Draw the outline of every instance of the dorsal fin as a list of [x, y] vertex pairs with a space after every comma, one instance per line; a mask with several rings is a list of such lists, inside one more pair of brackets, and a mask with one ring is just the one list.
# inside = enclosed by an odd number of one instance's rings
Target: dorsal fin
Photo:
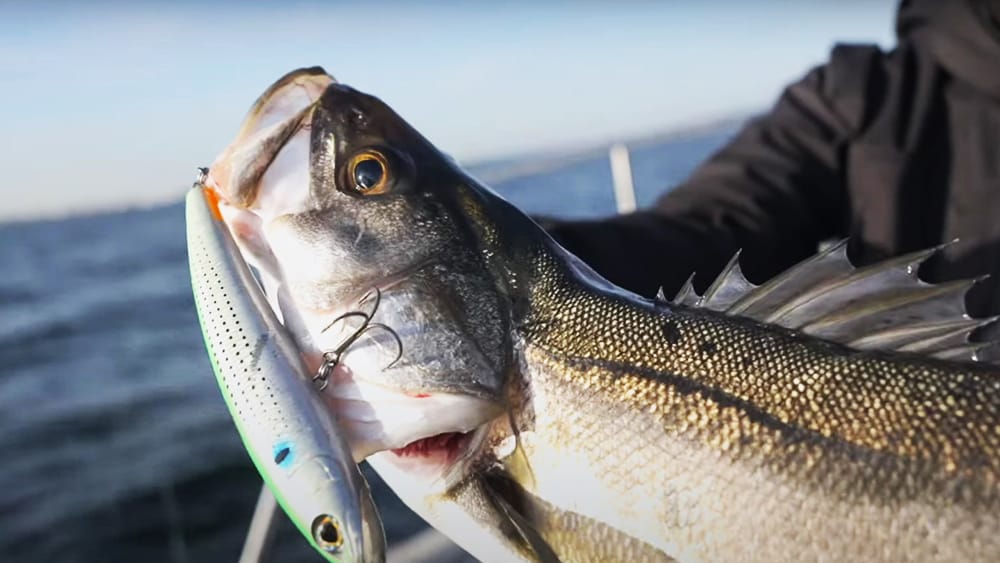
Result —
[[726, 310], [756, 287], [747, 280], [743, 274], [739, 262], [740, 251], [737, 251], [732, 258], [727, 266], [706, 291], [700, 300], [700, 306], [716, 310]]
[[672, 303], [705, 308], [801, 331], [808, 334], [861, 349], [916, 352], [945, 359], [996, 362], [995, 343], [969, 341], [974, 330], [996, 321], [998, 317], [972, 319], [966, 311], [965, 297], [969, 289], [982, 278], [933, 284], [920, 280], [917, 275], [919, 266], [947, 244], [893, 258], [858, 269], [848, 260], [846, 239], [816, 254], [759, 286], [749, 283], [740, 269], [738, 252], [703, 295], [699, 296], [692, 286], [693, 274], [674, 298]]
[[[691, 306], [699, 306], [701, 298], [697, 294], [693, 286], [694, 274], [691, 274], [674, 299], [674, 303]], [[660, 290], [660, 294], [663, 295], [662, 288]]]

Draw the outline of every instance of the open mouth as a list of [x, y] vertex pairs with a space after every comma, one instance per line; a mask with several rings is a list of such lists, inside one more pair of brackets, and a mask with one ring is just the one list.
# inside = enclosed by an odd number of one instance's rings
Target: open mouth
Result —
[[418, 459], [432, 463], [444, 465], [449, 465], [455, 462], [460, 458], [472, 441], [472, 433], [449, 432], [417, 440], [401, 448], [388, 450], [394, 455], [400, 458]]
[[429, 488], [443, 491], [460, 482], [469, 471], [473, 471], [481, 458], [480, 454], [490, 430], [490, 423], [485, 423], [472, 430], [463, 432], [443, 432], [416, 439], [401, 447], [390, 449], [377, 454], [378, 468], [387, 464], [408, 475], [439, 484]]

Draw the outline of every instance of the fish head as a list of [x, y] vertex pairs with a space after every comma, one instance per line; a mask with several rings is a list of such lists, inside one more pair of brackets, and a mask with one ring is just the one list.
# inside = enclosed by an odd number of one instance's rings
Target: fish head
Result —
[[511, 525], [495, 510], [477, 480], [478, 473], [495, 462], [491, 453], [497, 425], [509, 418], [511, 390], [517, 380], [513, 324], [524, 304], [522, 286], [533, 264], [517, 253], [539, 240], [541, 230], [521, 212], [475, 180], [378, 98], [339, 83], [320, 69], [300, 69], [281, 78], [256, 101], [234, 142], [212, 164], [205, 183], [218, 197], [220, 211], [247, 262], [254, 267], [274, 310], [292, 335], [307, 366], [321, 376], [323, 396], [351, 446], [356, 461], [367, 459], [408, 506], [466, 548], [489, 543], [500, 553], [511, 546]]
[[507, 271], [498, 233], [511, 227], [495, 220], [495, 209], [510, 205], [479, 185], [381, 100], [340, 83], [317, 69], [302, 69], [283, 77], [258, 100], [233, 144], [212, 164], [206, 184], [220, 197], [219, 207], [246, 260], [256, 268], [274, 307], [293, 336], [308, 366], [325, 378], [324, 396], [345, 432], [359, 461], [377, 452], [387, 452], [432, 491], [443, 493], [466, 475], [481, 449], [489, 424], [505, 414], [513, 364], [511, 321], [516, 273]]

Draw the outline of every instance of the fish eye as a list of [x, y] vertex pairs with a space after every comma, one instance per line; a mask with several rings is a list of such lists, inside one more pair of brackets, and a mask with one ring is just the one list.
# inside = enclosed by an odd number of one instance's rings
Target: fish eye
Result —
[[327, 552], [336, 553], [340, 551], [344, 542], [344, 538], [339, 523], [332, 516], [325, 514], [321, 514], [314, 519], [312, 526], [312, 531], [313, 537], [318, 547]]
[[367, 150], [353, 157], [349, 163], [348, 176], [353, 183], [354, 190], [364, 195], [376, 195], [386, 193], [389, 188], [389, 166], [388, 159], [380, 152], [372, 150]]

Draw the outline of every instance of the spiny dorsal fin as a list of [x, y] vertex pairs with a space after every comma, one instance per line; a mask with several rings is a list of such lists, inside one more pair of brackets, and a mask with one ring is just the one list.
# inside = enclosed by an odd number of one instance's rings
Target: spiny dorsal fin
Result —
[[656, 301], [662, 303], [670, 303], [671, 301], [666, 295], [664, 290], [662, 286], [658, 288], [655, 298]]
[[701, 299], [694, 289], [693, 284], [694, 274], [691, 274], [686, 281], [675, 297], [674, 303], [690, 306], [699, 306]]
[[998, 317], [991, 317], [983, 319], [960, 318], [956, 320], [947, 320], [926, 322], [878, 330], [851, 340], [846, 343], [857, 349], [901, 349], [910, 345], [918, 345], [922, 342], [934, 340], [940, 337], [957, 333], [966, 334], [976, 329], [996, 321]]
[[743, 274], [739, 263], [740, 251], [737, 251], [721, 274], [719, 275], [701, 298], [700, 306], [715, 310], [724, 310], [735, 304], [738, 300], [756, 287], [747, 280]]
[[974, 319], [968, 316], [965, 306], [965, 297], [969, 289], [982, 278], [934, 284], [926, 283], [917, 277], [918, 267], [947, 244], [893, 258], [862, 268], [856, 268], [847, 257], [847, 242], [846, 238], [757, 287], [746, 279], [739, 266], [739, 251], [701, 297], [692, 286], [693, 274], [677, 295], [672, 303], [718, 311], [788, 328], [857, 348], [915, 352], [945, 359], [996, 362], [995, 343], [973, 343], [968, 339], [975, 330], [996, 321], [997, 317]]

